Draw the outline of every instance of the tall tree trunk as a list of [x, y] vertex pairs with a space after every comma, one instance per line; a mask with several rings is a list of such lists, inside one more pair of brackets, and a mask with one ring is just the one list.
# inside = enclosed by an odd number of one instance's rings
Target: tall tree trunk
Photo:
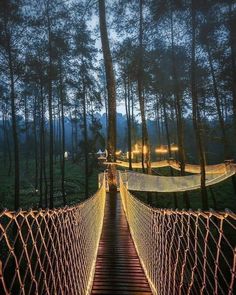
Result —
[[235, 136], [236, 134], [236, 34], [234, 30], [234, 25], [235, 27], [234, 20], [234, 19], [232, 15], [233, 14], [232, 9], [234, 2], [235, 1], [229, 0], [229, 36], [230, 40], [231, 59], [232, 79], [232, 88], [233, 108], [233, 114], [234, 120]]
[[208, 199], [206, 186], [205, 179], [206, 179], [205, 166], [206, 161], [205, 159], [205, 155], [202, 138], [201, 129], [201, 123], [199, 107], [198, 96], [197, 92], [196, 69], [196, 59], [195, 55], [196, 45], [196, 9], [195, 11], [196, 0], [192, 0], [191, 10], [192, 24], [192, 41], [191, 72], [191, 86], [192, 102], [193, 124], [199, 157], [201, 173], [201, 190], [202, 202], [202, 206], [204, 210], [208, 209]]
[[[4, 168], [6, 167], [7, 163], [7, 142], [6, 137], [7, 133], [6, 126], [6, 119], [5, 114], [3, 108], [4, 108], [2, 105], [2, 123], [3, 137], [2, 135], [3, 143], [3, 162]], [[0, 138], [1, 140], [1, 136]]]
[[165, 136], [164, 125], [164, 118], [163, 120], [164, 116], [163, 106], [162, 105], [160, 112], [161, 126], [161, 142], [162, 142], [166, 141], [164, 140]]
[[176, 106], [177, 124], [177, 131], [178, 141], [179, 153], [180, 161], [181, 175], [185, 176], [185, 159], [184, 138], [183, 125], [182, 112], [181, 101], [178, 77], [177, 76], [176, 61], [174, 47], [174, 34], [173, 15], [173, 11], [171, 11], [171, 47], [172, 67], [172, 71], [174, 83], [175, 102]]
[[157, 139], [156, 144], [157, 142], [157, 146], [161, 144], [161, 128], [160, 123], [159, 108], [159, 104], [158, 97], [156, 94], [156, 101], [155, 116], [156, 129]]
[[[59, 162], [61, 165], [62, 161], [62, 130], [61, 121], [62, 123], [61, 116], [61, 94], [60, 92], [58, 99], [58, 108], [57, 125], [57, 138], [55, 142], [56, 144], [55, 149], [56, 147], [57, 153], [58, 155], [59, 153]], [[61, 90], [60, 88], [59, 93]], [[58, 87], [61, 88], [61, 86]], [[60, 78], [59, 79], [60, 81]], [[59, 83], [60, 85], [60, 82]]]
[[4, 146], [8, 155], [8, 176], [12, 175], [11, 174], [12, 166], [12, 155], [10, 142], [9, 137], [9, 131], [8, 133], [9, 127], [9, 121], [5, 114], [3, 114], [3, 127], [4, 139], [5, 143]]
[[131, 83], [130, 87], [130, 91], [131, 107], [131, 133], [133, 137], [133, 142], [136, 143], [137, 141], [136, 131], [135, 124], [134, 106], [134, 95], [133, 86]]
[[38, 189], [38, 148], [37, 131], [37, 115], [36, 113], [37, 109], [37, 105], [36, 98], [35, 96], [34, 105], [33, 120], [34, 141], [34, 147], [35, 163], [35, 191], [39, 190]]
[[42, 208], [43, 206], [43, 155], [43, 147], [44, 143], [43, 141], [44, 123], [44, 110], [43, 103], [44, 105], [43, 94], [43, 90], [42, 83], [41, 81], [40, 90], [40, 100], [41, 104], [40, 105], [40, 124], [39, 135], [40, 139], [39, 152], [39, 167], [40, 165], [39, 172], [39, 207]]
[[[167, 115], [165, 99], [167, 98], [163, 97], [163, 104], [164, 116], [164, 120], [166, 135], [167, 142], [168, 148], [168, 153], [170, 159], [172, 156], [171, 147], [170, 136], [169, 132], [168, 119]], [[177, 195], [175, 191], [173, 194], [174, 204], [175, 208], [178, 208]], [[170, 173], [172, 177], [174, 176], [173, 169], [174, 168], [170, 167]]]
[[83, 96], [82, 100], [83, 106], [83, 118], [84, 136], [84, 148], [85, 166], [85, 197], [88, 198], [89, 192], [89, 184], [88, 179], [89, 181], [89, 175], [88, 150], [88, 140], [87, 121], [87, 110], [86, 95], [85, 82], [83, 78]]
[[124, 84], [125, 92], [124, 96], [125, 100], [126, 118], [127, 124], [128, 145], [128, 156], [129, 166], [129, 170], [132, 170], [132, 150], [131, 133], [131, 121], [130, 104], [130, 87], [129, 78], [128, 76], [128, 81], [126, 84], [126, 78], [124, 78]]
[[104, 94], [104, 98], [105, 114], [105, 146], [107, 146], [108, 129], [108, 103], [107, 92], [106, 79], [104, 69], [103, 70], [103, 82]]
[[[230, 39], [231, 58], [232, 78], [232, 88], [233, 108], [233, 113], [234, 123], [235, 137], [236, 135], [236, 33], [234, 29], [235, 25], [235, 21], [232, 15], [232, 8], [235, 3], [233, 2], [235, 1], [230, 0], [229, 3], [229, 19]], [[236, 193], [236, 175], [233, 175], [232, 178], [233, 185], [235, 193]]]
[[74, 137], [75, 141], [74, 139], [75, 147], [74, 145], [75, 153], [75, 163], [78, 159], [78, 155], [79, 157], [78, 152], [78, 115], [77, 108], [75, 112], [74, 123]]
[[[235, 4], [234, 1], [230, 0], [229, 1], [229, 30], [230, 36], [229, 34], [230, 40], [231, 59], [232, 79], [232, 88], [233, 108], [233, 117], [234, 123], [235, 137], [236, 135], [236, 33], [234, 28], [235, 26], [235, 21], [232, 14], [233, 14], [232, 9], [233, 5]], [[233, 175], [232, 178], [233, 185], [235, 193], [236, 193], [236, 175]], [[233, 155], [236, 156], [236, 154]]]
[[58, 129], [58, 121], [56, 115], [56, 105], [52, 106], [52, 107], [53, 129], [53, 151], [54, 163], [58, 162], [57, 161], [57, 157], [58, 153], [57, 148]]
[[[48, 206], [48, 182], [47, 178], [46, 163], [46, 159], [47, 155], [45, 145], [46, 147], [45, 132], [45, 120], [44, 111], [43, 111], [42, 115], [42, 135], [43, 155], [43, 166], [44, 184], [44, 192], [45, 200], [44, 204], [46, 209]], [[43, 109], [44, 110], [44, 105], [42, 101], [42, 111]]]
[[25, 169], [27, 175], [29, 171], [29, 155], [30, 151], [29, 146], [29, 116], [27, 102], [27, 97], [25, 97], [24, 101], [24, 105], [25, 111], [24, 109], [25, 115], [25, 158], [26, 156], [25, 163]]
[[130, 85], [130, 76], [128, 76], [128, 86], [127, 84], [128, 90], [128, 97], [127, 95], [128, 102], [127, 106], [128, 112], [128, 121], [127, 125], [128, 131], [128, 141], [129, 159], [129, 169], [132, 170], [132, 134], [131, 117], [131, 95], [130, 90], [131, 92]]
[[[99, 0], [99, 18], [101, 39], [106, 76], [107, 87], [108, 99], [108, 162], [116, 162], [116, 153], [115, 155], [116, 149], [116, 98], [115, 79], [113, 70], [113, 66], [108, 37], [106, 21], [105, 0]], [[109, 183], [109, 187], [110, 191], [117, 191], [116, 178], [116, 170], [115, 165], [110, 165], [108, 173]]]
[[63, 87], [62, 68], [60, 64], [60, 94], [61, 112], [61, 129], [62, 134], [61, 139], [61, 188], [62, 192], [63, 204], [65, 207], [66, 203], [65, 184], [65, 126], [64, 107], [64, 96]]
[[18, 132], [17, 121], [16, 110], [15, 101], [16, 97], [15, 90], [14, 69], [13, 65], [12, 54], [11, 37], [9, 31], [7, 27], [7, 13], [8, 8], [4, 4], [4, 8], [7, 10], [4, 13], [4, 26], [5, 34], [7, 42], [7, 47], [8, 67], [9, 71], [10, 89], [11, 112], [12, 122], [13, 148], [14, 146], [14, 202], [14, 209], [17, 211], [20, 205], [20, 195], [19, 197], [20, 189], [20, 175], [19, 154], [19, 149]]
[[53, 167], [54, 161], [53, 157], [54, 153], [54, 135], [52, 105], [53, 96], [52, 93], [52, 54], [51, 33], [51, 22], [49, 14], [49, 1], [47, 1], [47, 12], [48, 40], [48, 54], [49, 58], [48, 73], [48, 99], [49, 119], [49, 170], [49, 180], [50, 184], [49, 197], [49, 207], [52, 208], [54, 204], [53, 199], [54, 173], [54, 171]]
[[[182, 114], [182, 107], [179, 82], [177, 72], [176, 64], [176, 60], [174, 46], [174, 33], [173, 12], [173, 7], [171, 7], [171, 52], [172, 66], [172, 70], [174, 85], [175, 105], [177, 124], [177, 130], [178, 146], [178, 150], [180, 166], [180, 174], [181, 176], [185, 176], [185, 157], [184, 136], [184, 130]], [[186, 208], [190, 208], [190, 202], [189, 197], [187, 192], [184, 192], [183, 195]]]
[[[142, 168], [144, 173], [145, 171], [145, 167], [144, 163], [146, 162], [147, 170], [147, 174], [151, 174], [150, 152], [148, 133], [145, 114], [145, 100], [144, 96], [143, 79], [143, 0], [139, 0], [139, 51], [138, 72], [138, 94], [140, 109], [141, 116], [142, 130]], [[146, 149], [146, 155], [144, 155], [144, 146]]]
[[74, 126], [73, 121], [72, 114], [70, 111], [70, 115], [71, 131], [71, 148], [72, 158], [72, 162], [75, 163], [75, 159], [74, 154], [75, 154], [74, 143]]

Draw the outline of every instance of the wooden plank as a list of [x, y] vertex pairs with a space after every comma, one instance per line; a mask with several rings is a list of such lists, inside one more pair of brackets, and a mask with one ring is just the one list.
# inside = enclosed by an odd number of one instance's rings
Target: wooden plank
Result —
[[118, 294], [120, 295], [125, 294], [148, 295], [152, 294], [149, 284], [143, 270], [132, 239], [129, 230], [128, 224], [122, 206], [120, 196], [119, 194], [107, 194], [106, 199], [105, 213], [104, 220], [103, 229], [99, 246], [92, 292], [91, 294]]
[[126, 291], [118, 290], [92, 290], [92, 293], [90, 294], [108, 295], [106, 294], [113, 295], [150, 295], [152, 294], [150, 290], [150, 292], [134, 291], [130, 291], [124, 290]]

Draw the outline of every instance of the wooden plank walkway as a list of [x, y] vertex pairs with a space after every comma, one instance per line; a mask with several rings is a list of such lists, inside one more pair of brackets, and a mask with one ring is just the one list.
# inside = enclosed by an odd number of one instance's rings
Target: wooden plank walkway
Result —
[[118, 295], [126, 294], [147, 295], [152, 293], [145, 275], [140, 263], [133, 241], [130, 234], [128, 224], [123, 210], [119, 193], [116, 195], [111, 195], [107, 194], [106, 199], [104, 222], [101, 238], [99, 246], [92, 292], [91, 294], [120, 294]]

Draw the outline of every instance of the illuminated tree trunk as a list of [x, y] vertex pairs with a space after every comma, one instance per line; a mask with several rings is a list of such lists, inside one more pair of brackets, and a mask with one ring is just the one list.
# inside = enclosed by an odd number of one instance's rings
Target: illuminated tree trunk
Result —
[[[108, 162], [115, 162], [116, 160], [116, 153], [115, 155], [116, 149], [116, 98], [115, 79], [114, 75], [112, 59], [109, 44], [107, 29], [106, 21], [105, 0], [99, 0], [99, 16], [100, 30], [102, 46], [103, 55], [105, 67], [107, 87], [108, 101]], [[109, 191], [117, 191], [116, 178], [116, 169], [115, 165], [109, 165], [108, 175], [109, 183]]]

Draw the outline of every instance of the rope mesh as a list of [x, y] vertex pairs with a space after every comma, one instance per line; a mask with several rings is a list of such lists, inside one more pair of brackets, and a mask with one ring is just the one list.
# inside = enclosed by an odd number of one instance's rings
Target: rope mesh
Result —
[[16, 212], [4, 211], [0, 213], [0, 294], [89, 294], [91, 289], [99, 240], [102, 228], [105, 202], [105, 180], [103, 177], [103, 184], [95, 195], [82, 203], [72, 207], [66, 207], [61, 209], [34, 211], [20, 211]]
[[[210, 165], [206, 165], [205, 168], [205, 173], [208, 174], [223, 174], [227, 172], [228, 168], [228, 166], [231, 166], [231, 170], [232, 168], [235, 172], [235, 167], [232, 166], [234, 165], [221, 163], [222, 164]], [[185, 172], [192, 173], [200, 174], [201, 172], [200, 166], [199, 165], [187, 164], [185, 166]], [[170, 160], [168, 165], [175, 169], [180, 171], [180, 165], [177, 161], [173, 160]]]
[[[163, 176], [149, 175], [141, 173], [137, 173], [128, 171], [121, 174], [123, 179], [123, 180], [127, 182], [127, 189], [135, 191], [160, 192], [178, 192], [194, 190], [201, 188], [201, 175], [175, 176]], [[227, 171], [223, 174], [206, 174], [206, 186], [214, 185], [225, 180], [235, 174], [235, 170], [231, 166], [227, 166]]]
[[[161, 160], [163, 161], [151, 162], [151, 167], [154, 168], [168, 167], [169, 166], [175, 169], [176, 170], [180, 170], [180, 165], [178, 161], [174, 160]], [[205, 166], [205, 170], [206, 174], [223, 174], [227, 172], [227, 165], [223, 163], [221, 164], [211, 165], [207, 165]], [[200, 165], [186, 164], [185, 167], [185, 171], [189, 173], [194, 173], [199, 174], [200, 172]], [[115, 164], [122, 167], [129, 168], [129, 163], [124, 161], [117, 161]], [[136, 163], [132, 163], [132, 167], [136, 169], [140, 169], [142, 168], [142, 164], [143, 163], [140, 162]], [[234, 169], [235, 171], [235, 166], [231, 164], [229, 164]], [[109, 164], [109, 162], [104, 162], [104, 164]]]
[[236, 238], [235, 234], [236, 226], [236, 214], [229, 212], [225, 212], [179, 211], [175, 210], [155, 209], [144, 204], [135, 198], [128, 190], [120, 177], [120, 189], [123, 207], [126, 213], [131, 233], [133, 239], [142, 264], [154, 294], [162, 295], [169, 294], [235, 294], [236, 280]]

